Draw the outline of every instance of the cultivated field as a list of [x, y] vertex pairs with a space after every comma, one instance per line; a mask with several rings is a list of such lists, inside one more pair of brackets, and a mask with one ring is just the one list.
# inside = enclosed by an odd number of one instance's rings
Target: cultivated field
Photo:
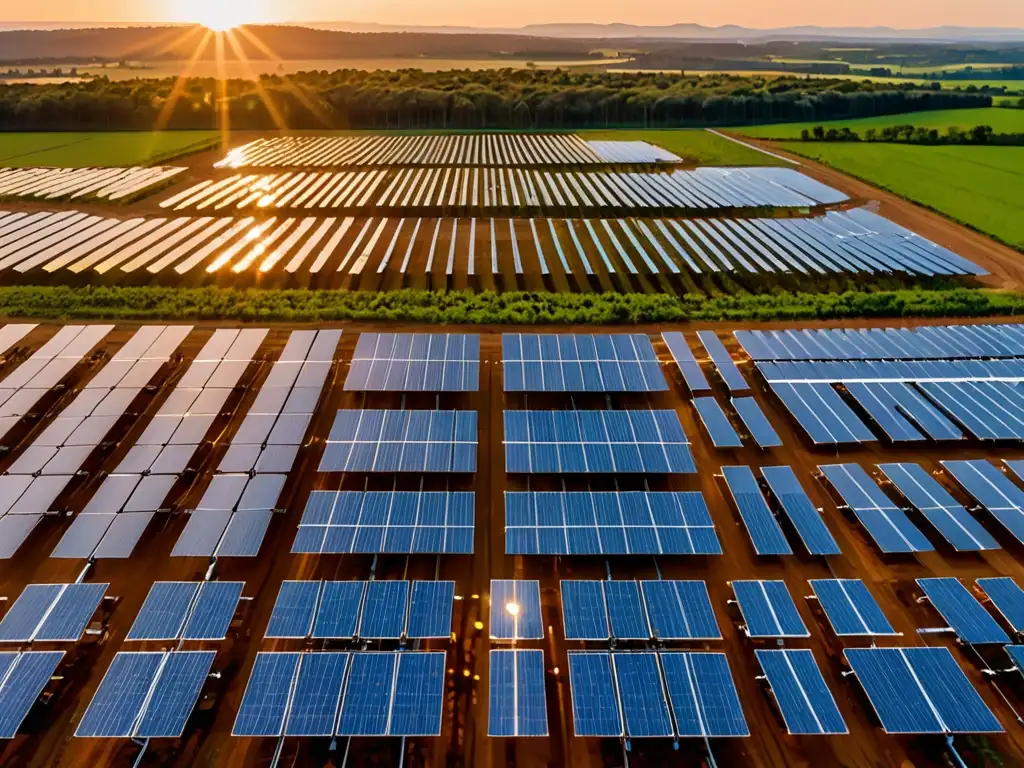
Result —
[[773, 139], [799, 138], [803, 129], [811, 130], [818, 125], [839, 129], [846, 127], [861, 133], [868, 128], [880, 129], [890, 126], [909, 125], [942, 131], [954, 126], [963, 129], [969, 129], [979, 125], [990, 125], [996, 133], [1024, 133], [1024, 110], [993, 107], [980, 109], [948, 110], [931, 111], [849, 120], [738, 127], [734, 131], [750, 137]]
[[18, 133], [0, 134], [0, 166], [16, 167], [43, 166], [63, 167], [120, 166], [150, 164], [167, 160], [183, 153], [209, 145], [218, 139], [219, 134], [214, 131], [170, 131], [166, 132], [92, 132]]

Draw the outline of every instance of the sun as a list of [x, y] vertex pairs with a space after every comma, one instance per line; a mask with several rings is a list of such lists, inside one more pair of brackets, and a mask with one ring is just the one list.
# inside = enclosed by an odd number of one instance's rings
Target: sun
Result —
[[179, 4], [180, 8], [179, 13], [183, 20], [199, 24], [215, 32], [225, 32], [242, 25], [264, 21], [261, 3], [250, 0], [188, 0]]

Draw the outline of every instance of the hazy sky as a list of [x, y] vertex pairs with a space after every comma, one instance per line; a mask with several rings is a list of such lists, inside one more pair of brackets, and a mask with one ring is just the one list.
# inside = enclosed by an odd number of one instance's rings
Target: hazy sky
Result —
[[751, 27], [773, 27], [794, 25], [923, 27], [942, 25], [1024, 27], [1024, 2], [1020, 0], [860, 0], [846, 3], [824, 3], [807, 0], [716, 0], [712, 2], [693, 3], [677, 0], [648, 0], [635, 4], [625, 4], [620, 0], [520, 0], [498, 3], [476, 0], [115, 0], [0, 0], [0, 21], [188, 21], [200, 19], [204, 6], [231, 6], [250, 21], [352, 21], [423, 25], [517, 26], [537, 22], [620, 22], [655, 25], [689, 21], [708, 25], [736, 24]]

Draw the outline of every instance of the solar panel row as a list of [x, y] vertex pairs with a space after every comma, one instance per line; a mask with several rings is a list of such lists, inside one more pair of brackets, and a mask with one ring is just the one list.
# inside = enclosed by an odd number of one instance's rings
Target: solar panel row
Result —
[[113, 202], [142, 196], [151, 192], [183, 172], [185, 168], [153, 166], [149, 167], [108, 168], [70, 168], [28, 167], [0, 169], [0, 197], [47, 200], [67, 199], [74, 200], [101, 200]]
[[242, 593], [244, 582], [228, 582], [209, 581], [205, 582], [154, 582], [126, 638], [127, 641], [222, 640], [226, 636]]
[[345, 391], [394, 391], [399, 392], [420, 391], [435, 392], [439, 391], [464, 392], [479, 390], [480, 338], [477, 334], [394, 334], [362, 333], [359, 338], [345, 382]]
[[29, 584], [0, 621], [0, 642], [77, 642], [102, 601], [109, 584], [103, 583], [89, 584], [78, 583], [74, 584]]

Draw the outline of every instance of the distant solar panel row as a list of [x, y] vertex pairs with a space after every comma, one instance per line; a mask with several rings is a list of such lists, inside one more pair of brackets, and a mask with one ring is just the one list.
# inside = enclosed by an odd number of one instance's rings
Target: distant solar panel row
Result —
[[652, 344], [647, 336], [642, 334], [593, 335], [573, 334], [502, 334], [502, 357], [505, 392], [642, 392], [667, 390], [667, 386]]
[[89, 200], [120, 201], [148, 194], [184, 172], [185, 168], [154, 166], [150, 167], [109, 168], [73, 168], [29, 167], [0, 169], [0, 198], [15, 198], [45, 200], [64, 199], [82, 201]]
[[861, 384], [870, 386], [933, 382], [942, 383], [969, 381], [976, 383], [1014, 383], [1024, 378], [1024, 359], [1014, 358], [977, 360], [839, 360], [817, 361], [757, 361], [758, 369], [768, 381], [794, 383], [812, 382]]
[[226, 636], [242, 593], [244, 582], [154, 582], [126, 638], [127, 641], [222, 640]]
[[563, 580], [560, 584], [565, 638], [569, 640], [609, 641], [613, 639], [630, 640], [702, 640], [721, 639], [721, 635], [704, 581], [679, 581], [667, 580], [645, 581], [608, 580], [603, 581]]
[[569, 492], [505, 492], [505, 554], [542, 555], [684, 554], [719, 555], [722, 551], [706, 501], [699, 492], [666, 493], [625, 492], [619, 493]]
[[292, 548], [292, 552], [321, 554], [330, 553], [471, 554], [473, 550], [474, 524], [474, 494], [470, 492], [399, 492], [313, 491], [307, 501]]
[[631, 410], [609, 411], [585, 410], [559, 411], [505, 410], [504, 418], [505, 464], [508, 473], [695, 473], [696, 468], [687, 439], [677, 414], [670, 410]]
[[234, 387], [238, 384], [267, 334], [265, 329], [219, 329], [213, 333], [135, 443], [111, 474], [107, 477], [50, 555], [59, 558], [128, 558], [157, 511], [161, 509], [179, 474], [187, 469], [193, 456], [206, 437]]
[[742, 737], [750, 735], [726, 657], [723, 653], [700, 652], [686, 653], [590, 653], [569, 651], [570, 686], [572, 697], [574, 732], [577, 737], [682, 738]]
[[446, 638], [450, 636], [455, 586], [453, 581], [406, 581], [376, 580], [371, 581], [285, 581], [281, 585], [265, 635], [269, 638], [357, 639]]
[[260, 737], [305, 736], [440, 736], [445, 676], [445, 654], [428, 652], [386, 652], [342, 653], [338, 652], [278, 653], [261, 652], [257, 656], [232, 731], [235, 736]]
[[390, 391], [465, 392], [479, 390], [480, 338], [478, 334], [393, 334], [361, 333], [344, 386], [347, 391]]
[[[646, 142], [588, 142], [575, 135], [555, 134], [472, 134], [474, 135], [301, 137], [261, 138], [230, 151], [217, 167], [304, 167], [396, 165], [582, 165], [612, 162], [628, 163], [679, 162], [678, 157]], [[612, 154], [622, 159], [611, 160]]]
[[87, 584], [29, 584], [0, 621], [0, 642], [77, 642], [82, 635], [99, 606], [109, 585], [105, 583]]

